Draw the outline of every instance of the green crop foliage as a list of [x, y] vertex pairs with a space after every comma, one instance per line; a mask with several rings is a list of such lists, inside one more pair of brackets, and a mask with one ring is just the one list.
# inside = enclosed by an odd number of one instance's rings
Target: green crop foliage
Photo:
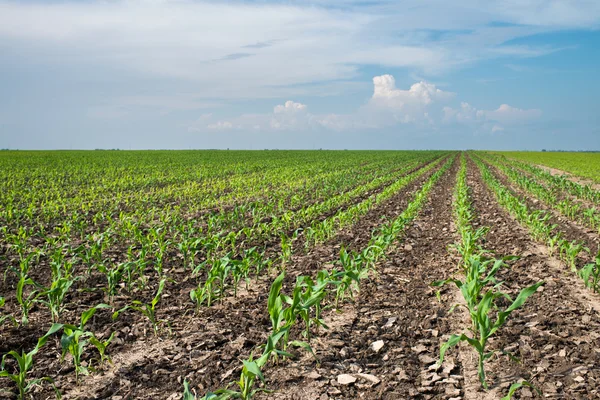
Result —
[[598, 169], [594, 167], [600, 164], [600, 155], [596, 153], [543, 152], [500, 152], [505, 156], [535, 164], [548, 166], [557, 169], [600, 182], [600, 177]]
[[578, 271], [579, 276], [582, 278], [586, 286], [592, 289], [596, 293], [600, 292], [600, 248], [596, 255], [593, 263], [588, 264]]
[[111, 308], [105, 304], [100, 304], [89, 309], [81, 314], [79, 325], [62, 324], [63, 334], [61, 339], [62, 355], [63, 361], [66, 354], [69, 353], [72, 357], [77, 379], [81, 375], [89, 375], [88, 368], [81, 365], [81, 358], [86, 348], [90, 343], [96, 347], [101, 357], [101, 363], [106, 359], [105, 350], [108, 345], [112, 340], [114, 333], [105, 341], [101, 341], [97, 339], [93, 332], [88, 331], [84, 328], [88, 322], [99, 309]]
[[[49, 330], [45, 335], [38, 339], [36, 346], [29, 352], [22, 350], [20, 354], [15, 351], [11, 351], [4, 355], [0, 367], [0, 377], [8, 378], [13, 381], [17, 388], [17, 398], [20, 400], [25, 400], [26, 396], [33, 387], [44, 382], [54, 383], [52, 379], [48, 377], [37, 378], [33, 379], [28, 379], [28, 373], [32, 370], [34, 363], [34, 357], [46, 343], [49, 337], [61, 329], [63, 325], [57, 324], [53, 324]], [[15, 373], [6, 369], [6, 362], [9, 357], [13, 359], [16, 363]]]
[[132, 301], [132, 304], [128, 305], [121, 309], [113, 313], [113, 320], [117, 318], [124, 311], [131, 309], [140, 313], [148, 319], [152, 326], [155, 336], [158, 336], [159, 325], [167, 321], [158, 319], [156, 313], [156, 307], [160, 300], [165, 286], [166, 280], [164, 277], [159, 283], [157, 291], [154, 297], [150, 303], [145, 303], [141, 301], [137, 300]]
[[17, 301], [21, 307], [22, 315], [21, 323], [25, 326], [29, 324], [29, 312], [34, 303], [40, 295], [39, 289], [39, 285], [29, 278], [24, 275], [20, 277], [20, 278], [17, 284], [16, 291], [16, 297]]
[[[483, 387], [487, 389], [486, 377], [485, 373], [484, 362], [494, 354], [494, 351], [487, 351], [486, 346], [489, 338], [493, 336], [500, 327], [502, 327], [511, 313], [523, 305], [528, 297], [532, 295], [545, 282], [540, 282], [523, 289], [514, 301], [507, 294], [500, 291], [489, 290], [482, 294], [478, 293], [480, 299], [474, 296], [472, 290], [473, 282], [469, 283], [456, 280], [452, 280], [459, 288], [468, 305], [468, 308], [474, 328], [471, 336], [464, 334], [454, 334], [450, 338], [440, 349], [440, 363], [443, 362], [446, 351], [451, 347], [456, 345], [463, 340], [473, 347], [478, 352], [478, 373], [480, 381]], [[512, 302], [510, 306], [503, 310], [495, 303], [500, 298], [505, 298]]]
[[[490, 258], [480, 244], [488, 231], [488, 227], [481, 227], [476, 230], [471, 226], [474, 215], [470, 199], [467, 181], [465, 155], [461, 154], [461, 165], [457, 178], [453, 206], [455, 221], [462, 240], [454, 246], [461, 256], [461, 262], [463, 278], [453, 278], [433, 282], [431, 286], [438, 287], [451, 283], [459, 289], [464, 300], [471, 320], [470, 334], [461, 333], [451, 335], [448, 341], [441, 346], [439, 364], [443, 362], [446, 352], [452, 347], [464, 341], [470, 345], [478, 354], [478, 374], [482, 386], [487, 389], [485, 366], [485, 361], [494, 355], [496, 351], [487, 349], [488, 340], [505, 324], [510, 314], [522, 306], [525, 302], [544, 282], [542, 281], [522, 289], [514, 300], [506, 293], [501, 290], [501, 283], [496, 278], [496, 274], [506, 266], [506, 261], [515, 260], [517, 256], [508, 256], [500, 259]], [[499, 300], [507, 300], [511, 304], [503, 310]], [[509, 398], [520, 385], [516, 384], [510, 389]]]
[[531, 210], [525, 202], [513, 195], [509, 189], [508, 189], [495, 178], [485, 163], [477, 157], [473, 158], [478, 167], [487, 186], [491, 189], [501, 206], [507, 209], [517, 220], [528, 228], [532, 237], [536, 240], [547, 244], [552, 254], [557, 248], [559, 257], [569, 265], [570, 269], [581, 277], [586, 273], [580, 273], [577, 267], [578, 256], [583, 252], [589, 252], [589, 250], [583, 243], [575, 241], [571, 242], [562, 238], [562, 232], [556, 232], [557, 225], [549, 223], [550, 216], [547, 212], [539, 210]]
[[[52, 282], [51, 286], [45, 290], [41, 291], [37, 296], [38, 300], [37, 301], [47, 306], [51, 313], [52, 321], [55, 322], [59, 322], [60, 316], [64, 308], [64, 300], [70, 288], [78, 278], [72, 277], [61, 277]], [[42, 300], [45, 296], [46, 300]]]
[[[453, 162], [449, 152], [432, 151], [422, 152], [329, 152], [284, 151], [280, 152], [73, 152], [8, 152], [0, 157], [0, 248], [6, 261], [5, 278], [14, 273], [16, 290], [5, 295], [7, 304], [20, 304], [22, 324], [39, 320], [41, 314], [62, 323], [68, 309], [78, 304], [80, 293], [105, 292], [105, 303], [120, 304], [113, 317], [130, 310], [149, 320], [156, 336], [163, 323], [158, 309], [162, 294], [172, 289], [164, 283], [187, 274], [192, 281], [190, 297], [197, 307], [210, 306], [230, 295], [238, 296], [238, 289], [255, 277], [290, 267], [297, 252], [327, 241], [353, 225], [418, 179], [427, 178], [400, 218], [382, 222], [365, 248], [348, 250], [347, 255], [330, 261], [334, 268], [299, 278], [278, 292], [270, 314], [281, 319], [264, 342], [255, 349], [258, 358], [247, 358], [240, 380], [227, 387], [247, 399], [266, 387], [257, 371], [262, 371], [266, 362], [284, 362], [292, 355], [288, 349], [312, 352], [311, 338], [325, 327], [322, 310], [354, 298], [360, 282], [376, 273], [376, 264], [400, 238], [427, 199], [428, 193]], [[109, 360], [106, 351], [113, 337], [100, 340], [81, 322], [63, 325], [64, 358], [73, 359], [77, 376], [87, 373], [82, 366], [93, 367], [97, 356], [100, 364]], [[47, 267], [52, 280], [36, 278]], [[2, 315], [0, 323], [13, 317]], [[48, 309], [37, 310], [36, 304]]]

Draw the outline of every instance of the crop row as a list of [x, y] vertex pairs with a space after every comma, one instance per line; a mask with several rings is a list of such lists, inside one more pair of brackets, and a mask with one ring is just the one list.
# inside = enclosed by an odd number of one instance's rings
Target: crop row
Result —
[[[462, 277], [455, 277], [440, 281], [433, 282], [433, 286], [438, 287], [451, 283], [459, 289], [464, 301], [470, 317], [471, 325], [468, 333], [453, 334], [440, 349], [440, 363], [444, 361], [445, 354], [450, 348], [464, 341], [470, 345], [476, 352], [478, 356], [477, 368], [480, 381], [483, 387], [487, 389], [485, 366], [485, 361], [491, 358], [497, 351], [488, 349], [488, 342], [506, 322], [512, 312], [523, 306], [527, 298], [532, 295], [544, 282], [540, 282], [522, 289], [514, 300], [506, 293], [501, 290], [501, 283], [497, 280], [496, 275], [501, 269], [507, 266], [506, 262], [517, 257], [492, 258], [482, 244], [489, 229], [488, 227], [479, 227], [476, 231], [471, 224], [474, 217], [466, 175], [466, 163], [464, 152], [461, 156], [461, 165], [457, 178], [454, 196], [453, 208], [457, 229], [460, 235], [460, 240], [453, 245], [460, 255], [461, 259], [459, 267]], [[512, 383], [507, 396], [502, 399], [509, 400], [516, 390], [525, 385], [532, 386], [526, 381]], [[501, 307], [505, 299], [510, 304], [506, 307]]]
[[[433, 174], [416, 194], [406, 208], [397, 218], [382, 225], [375, 229], [368, 244], [362, 251], [349, 253], [342, 247], [339, 259], [333, 264], [340, 265], [342, 269], [320, 270], [315, 277], [298, 276], [289, 296], [282, 293], [284, 273], [280, 274], [271, 286], [267, 304], [271, 325], [271, 331], [264, 345], [260, 346], [261, 354], [257, 359], [252, 354], [244, 361], [239, 380], [231, 383], [226, 387], [206, 394], [202, 399], [209, 400], [250, 399], [260, 391], [267, 391], [264, 387], [256, 388], [257, 379], [266, 383], [263, 371], [269, 361], [277, 364], [279, 359], [292, 358], [293, 354], [289, 352], [288, 347], [298, 347], [308, 350], [317, 358], [310, 345], [311, 326], [327, 328], [321, 317], [323, 310], [332, 306], [325, 303], [328, 298], [335, 299], [333, 307], [337, 308], [340, 302], [359, 288], [360, 281], [368, 277], [370, 272], [374, 270], [377, 263], [385, 254], [386, 250], [397, 241], [405, 229], [416, 216], [423, 206], [431, 189], [455, 161], [453, 157], [447, 161], [442, 168]], [[304, 325], [303, 336], [305, 340], [291, 340], [292, 327], [301, 321]], [[184, 399], [195, 399], [187, 381], [184, 385]]]
[[484, 181], [494, 194], [500, 205], [506, 209], [523, 225], [527, 228], [534, 239], [547, 245], [551, 254], [557, 251], [559, 257], [569, 265], [572, 271], [582, 278], [587, 286], [598, 292], [600, 288], [600, 257], [596, 257], [595, 262], [579, 267], [577, 264], [580, 253], [587, 250], [581, 242], [565, 240], [557, 225], [549, 223], [550, 214], [542, 210], [533, 210], [528, 207], [526, 202], [516, 196], [491, 173], [489, 168], [481, 159], [474, 157], [475, 162], [480, 170]]
[[581, 204], [574, 201], [569, 196], [561, 196], [557, 190], [547, 187], [536, 180], [525, 175], [517, 169], [505, 163], [486, 157], [487, 160], [504, 172], [511, 181], [550, 207], [553, 208], [568, 218], [575, 220], [600, 232], [600, 211], [593, 207], [589, 208]]

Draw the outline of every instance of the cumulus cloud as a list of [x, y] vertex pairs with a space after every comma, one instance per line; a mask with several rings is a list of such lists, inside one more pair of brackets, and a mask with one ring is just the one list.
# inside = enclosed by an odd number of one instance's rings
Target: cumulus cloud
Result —
[[528, 123], [538, 119], [542, 116], [542, 111], [538, 109], [522, 109], [503, 104], [494, 110], [484, 110], [478, 109], [465, 102], [461, 102], [460, 108], [444, 107], [444, 113], [443, 122], [447, 124], [451, 124], [455, 123], [467, 126], [478, 131], [488, 131], [494, 133], [505, 131], [505, 127]]
[[493, 120], [506, 124], [510, 124], [528, 121], [539, 118], [542, 114], [541, 110], [537, 109], [530, 109], [526, 110], [509, 106], [508, 104], [501, 104], [496, 110], [490, 111], [484, 111], [486, 117]]
[[287, 100], [284, 105], [278, 105], [274, 107], [274, 113], [277, 114], [283, 114], [285, 113], [290, 114], [302, 112], [306, 112], [307, 106], [303, 104], [295, 102], [291, 100]]
[[383, 100], [394, 100], [393, 106], [402, 106], [407, 103], [417, 103], [427, 105], [435, 101], [446, 100], [452, 97], [453, 93], [443, 91], [439, 89], [434, 85], [423, 81], [413, 84], [409, 90], [401, 90], [396, 88], [394, 76], [388, 74], [384, 75], [373, 77], [374, 91], [372, 98], [374, 101]]
[[456, 94], [439, 88], [433, 83], [422, 81], [412, 84], [409, 89], [398, 89], [393, 76], [387, 74], [373, 77], [373, 92], [371, 98], [363, 105], [353, 112], [345, 114], [313, 114], [309, 112], [308, 106], [302, 103], [289, 100], [282, 104], [276, 105], [271, 113], [259, 114], [245, 114], [229, 120], [208, 123], [207, 128], [220, 130], [233, 128], [245, 130], [297, 131], [319, 129], [338, 131], [346, 131], [370, 129], [380, 129], [388, 127], [407, 125], [420, 130], [442, 130], [454, 126], [467, 127], [475, 132], [498, 133], [504, 131], [506, 126], [513, 126], [535, 120], [541, 116], [541, 109], [522, 109], [503, 104], [494, 110], [486, 110], [478, 109], [463, 100], [457, 107], [450, 104], [455, 100]]

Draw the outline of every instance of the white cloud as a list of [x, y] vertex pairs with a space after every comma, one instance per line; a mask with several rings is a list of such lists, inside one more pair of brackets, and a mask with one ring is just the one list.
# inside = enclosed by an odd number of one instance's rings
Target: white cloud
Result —
[[443, 122], [447, 124], [458, 124], [467, 126], [476, 131], [486, 131], [495, 133], [504, 131], [506, 127], [525, 124], [540, 118], [543, 112], [538, 109], [521, 109], [504, 104], [500, 105], [496, 110], [483, 110], [477, 109], [466, 102], [462, 102], [460, 108], [444, 107], [444, 113]]
[[398, 106], [402, 106], [408, 103], [419, 103], [424, 105], [428, 105], [433, 101], [446, 100], [453, 97], [453, 93], [443, 91], [439, 89], [434, 85], [423, 81], [413, 84], [409, 90], [401, 90], [396, 88], [395, 83], [395, 79], [391, 74], [373, 77], [374, 91], [372, 98], [374, 100], [384, 99], [386, 100], [394, 100], [393, 105]]
[[542, 113], [540, 109], [532, 109], [526, 110], [512, 107], [507, 104], [502, 104], [496, 110], [484, 112], [487, 118], [491, 120], [497, 121], [506, 124], [510, 124], [524, 122], [534, 119], [536, 119], [540, 117]]
[[306, 112], [307, 106], [303, 104], [294, 102], [295, 101], [287, 100], [284, 105], [278, 105], [274, 107], [274, 113], [277, 114], [285, 114], [283, 113], [292, 114], [302, 112]]
[[474, 132], [485, 133], [496, 133], [504, 131], [506, 126], [513, 126], [535, 120], [541, 116], [541, 110], [535, 109], [525, 110], [502, 104], [495, 110], [479, 110], [463, 100], [457, 108], [449, 105], [456, 97], [455, 93], [441, 90], [434, 84], [423, 81], [412, 84], [408, 90], [398, 89], [392, 74], [373, 77], [373, 93], [371, 98], [354, 112], [346, 114], [311, 114], [307, 105], [289, 100], [282, 104], [275, 106], [272, 113], [258, 114], [244, 114], [225, 122], [213, 122], [206, 125], [210, 129], [226, 129], [286, 131], [302, 131], [320, 129], [339, 131], [349, 131], [363, 129], [379, 129], [396, 126], [408, 125], [419, 130], [442, 130], [454, 125], [468, 127]]
[[389, 75], [373, 77], [374, 92], [368, 103], [359, 110], [359, 120], [358, 125], [383, 126], [393, 125], [397, 123], [412, 123], [426, 125], [431, 125], [441, 106], [453, 98], [456, 94], [438, 89], [434, 84], [423, 81], [415, 83], [407, 90], [396, 88], [394, 76]]

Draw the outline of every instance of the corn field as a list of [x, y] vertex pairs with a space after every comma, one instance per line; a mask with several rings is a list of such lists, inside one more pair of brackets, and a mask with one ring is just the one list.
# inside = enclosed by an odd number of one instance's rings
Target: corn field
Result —
[[20, 152], [0, 153], [0, 399], [494, 399], [531, 398], [600, 399], [600, 193], [594, 185], [542, 168], [543, 152], [531, 162], [507, 153], [432, 151], [108, 151]]

